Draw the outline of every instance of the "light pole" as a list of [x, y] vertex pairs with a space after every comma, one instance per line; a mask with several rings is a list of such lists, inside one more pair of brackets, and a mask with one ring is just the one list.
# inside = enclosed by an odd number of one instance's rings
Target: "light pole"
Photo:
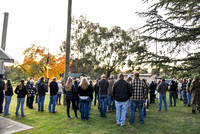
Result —
[[[68, 9], [67, 24], [67, 31], [66, 42], [65, 46], [66, 50], [65, 65], [64, 81], [64, 86], [69, 75], [69, 71], [70, 57], [70, 45], [71, 29], [71, 14], [72, 4], [72, 0], [68, 0]], [[66, 101], [67, 100], [63, 99], [63, 104], [66, 105]]]

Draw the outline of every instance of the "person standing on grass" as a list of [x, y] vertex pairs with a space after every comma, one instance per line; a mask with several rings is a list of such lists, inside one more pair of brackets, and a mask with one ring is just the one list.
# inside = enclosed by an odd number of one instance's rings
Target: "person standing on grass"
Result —
[[58, 88], [58, 83], [56, 81], [56, 77], [53, 77], [53, 78], [50, 84], [50, 99], [48, 111], [54, 113], [56, 113], [55, 109], [56, 105], [57, 96]]
[[101, 77], [101, 80], [99, 82], [99, 91], [100, 105], [100, 117], [106, 117], [107, 105], [107, 100], [108, 90], [109, 84], [107, 80], [106, 81], [106, 77], [104, 73]]
[[170, 106], [172, 106], [172, 99], [173, 97], [174, 106], [176, 106], [176, 97], [177, 87], [175, 83], [176, 82], [172, 80], [170, 84], [169, 92], [169, 96]]
[[2, 74], [0, 74], [0, 114], [3, 113], [3, 106], [4, 96], [5, 84], [4, 79], [3, 81], [4, 75]]
[[48, 90], [46, 84], [44, 82], [44, 77], [41, 77], [37, 87], [38, 87], [38, 93], [39, 97], [38, 104], [38, 111], [42, 111], [43, 113], [44, 109], [44, 103], [46, 92], [48, 92]]
[[114, 77], [112, 74], [110, 77], [110, 80], [108, 80], [109, 85], [108, 90], [108, 112], [114, 111], [116, 109], [115, 106], [115, 101], [113, 97], [113, 88], [112, 88], [114, 84], [115, 80], [114, 81]]
[[119, 74], [118, 77], [118, 81], [115, 82], [113, 86], [113, 97], [115, 101], [116, 107], [116, 115], [117, 125], [120, 126], [124, 126], [125, 121], [126, 117], [126, 113], [127, 107], [130, 97], [130, 84], [124, 80], [124, 76], [123, 74]]
[[18, 116], [19, 116], [19, 113], [18, 113], [20, 105], [21, 103], [21, 116], [24, 117], [25, 116], [24, 113], [24, 107], [25, 95], [27, 94], [27, 90], [25, 85], [24, 84], [25, 81], [22, 79], [20, 83], [21, 84], [17, 86], [15, 90], [15, 92], [17, 95], [17, 104], [16, 111], [15, 115]]
[[11, 100], [11, 99], [13, 95], [13, 88], [11, 82], [11, 81], [12, 80], [8, 79], [5, 85], [5, 99], [4, 114], [5, 116], [10, 115], [9, 112], [9, 107]]
[[190, 91], [191, 81], [192, 83], [191, 78], [189, 78], [188, 81], [186, 89], [187, 95], [187, 103], [189, 108], [191, 104], [191, 92]]
[[36, 98], [35, 101], [36, 99], [35, 103], [38, 103], [38, 83], [40, 82], [40, 78], [39, 77], [38, 81], [37, 81], [35, 86], [36, 90]]
[[150, 92], [150, 103], [153, 103], [154, 105], [155, 101], [155, 95], [156, 85], [155, 81], [152, 81], [149, 86]]
[[72, 106], [75, 114], [75, 118], [78, 118], [77, 113], [77, 108], [75, 103], [76, 91], [74, 84], [73, 86], [73, 81], [71, 77], [68, 77], [65, 88], [64, 93], [65, 91], [67, 106], [67, 111], [68, 119], [69, 119], [73, 118], [70, 116], [70, 104], [72, 101]]
[[56, 82], [58, 83], [58, 88], [57, 97], [56, 104], [62, 105], [61, 104], [61, 100], [63, 91], [63, 87], [61, 83], [61, 81]]
[[191, 101], [192, 103], [192, 110], [191, 114], [196, 114], [196, 108], [199, 112], [200, 114], [200, 85], [199, 76], [195, 76], [191, 84], [190, 89], [192, 97]]
[[99, 108], [99, 85], [98, 84], [99, 80], [97, 79], [95, 84], [94, 87], [95, 97], [94, 101], [94, 105], [96, 105], [97, 100], [98, 102], [98, 110]]
[[183, 101], [183, 104], [186, 105], [187, 103], [187, 99], [186, 90], [187, 84], [186, 79], [183, 79], [183, 82], [181, 87], [182, 91], [182, 95], [183, 99], [182, 97]]
[[29, 99], [29, 103], [27, 104], [29, 104], [29, 108], [32, 109], [33, 109], [34, 96], [36, 92], [36, 90], [34, 86], [34, 81], [32, 78], [30, 81], [30, 84], [26, 86], [28, 91], [28, 95], [27, 95]]
[[167, 111], [167, 106], [166, 97], [166, 93], [168, 90], [168, 85], [169, 84], [165, 83], [165, 79], [162, 79], [160, 84], [158, 85], [157, 90], [159, 93], [159, 102], [157, 111], [161, 111], [162, 105], [162, 99], [164, 101], [165, 111]]
[[139, 73], [135, 73], [134, 76], [134, 78], [131, 83], [131, 116], [129, 122], [130, 125], [133, 125], [134, 124], [135, 114], [135, 110], [138, 106], [139, 114], [140, 124], [144, 124], [143, 114], [142, 109], [143, 101], [145, 98], [146, 91], [145, 89], [145, 85], [144, 81], [142, 81], [139, 77]]
[[[30, 97], [28, 95], [27, 93], [26, 106], [29, 107]], [[26, 89], [28, 90], [30, 83], [30, 81], [34, 78], [30, 77], [30, 79], [26, 84]]]
[[80, 100], [81, 110], [80, 108], [81, 115], [81, 119], [84, 120], [88, 120], [89, 116], [89, 105], [90, 101], [92, 101], [93, 100], [92, 91], [93, 93], [92, 88], [89, 83], [86, 77], [82, 77], [81, 81], [78, 88], [78, 93]]
[[[126, 117], [128, 117], [129, 113], [129, 105], [131, 105], [131, 101], [130, 98], [127, 104], [126, 111]], [[128, 75], [128, 77], [126, 81], [130, 84], [131, 84], [132, 79], [131, 75]]]
[[146, 92], [145, 97], [143, 101], [143, 116], [146, 117], [146, 111], [150, 111], [148, 110], [149, 106], [148, 97], [148, 93], [149, 85], [146, 79], [142, 79], [142, 80], [145, 84], [145, 92], [146, 90], [145, 94]]

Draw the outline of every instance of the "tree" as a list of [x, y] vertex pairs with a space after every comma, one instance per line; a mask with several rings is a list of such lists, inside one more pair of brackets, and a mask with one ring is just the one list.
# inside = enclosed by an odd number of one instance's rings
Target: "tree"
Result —
[[[137, 31], [133, 29], [125, 30], [121, 29], [119, 26], [115, 26], [110, 28], [103, 27], [98, 24], [100, 23], [93, 23], [89, 21], [88, 21], [82, 16], [80, 16], [80, 18], [76, 20], [77, 19], [73, 18], [72, 23], [72, 41], [71, 50], [72, 54], [71, 55], [72, 59], [76, 59], [78, 68], [78, 72], [83, 71], [85, 72], [81, 72], [89, 75], [95, 75], [94, 73], [96, 70], [103, 71], [102, 73], [106, 73], [107, 77], [119, 66], [123, 66], [123, 65], [127, 64], [127, 60], [132, 58], [131, 56], [136, 53], [137, 53], [136, 49], [141, 48], [139, 47], [143, 48], [143, 46], [138, 43], [137, 40]], [[65, 50], [64, 45], [62, 45], [60, 50]]]
[[[190, 0], [192, 1], [184, 0], [161, 0], [149, 7], [149, 11], [145, 12], [137, 13], [142, 17], [147, 18], [146, 24], [140, 28], [141, 32], [141, 41], [144, 41], [148, 43], [147, 46], [150, 47], [153, 43], [157, 42], [162, 45], [161, 47], [163, 48], [158, 55], [148, 51], [144, 51], [143, 55], [138, 55], [139, 62], [146, 63], [151, 63], [154, 69], [157, 64], [159, 70], [163, 67], [170, 69], [174, 72], [181, 70], [186, 70], [191, 71], [195, 69], [200, 67], [197, 56], [200, 53], [189, 51], [192, 49], [199, 49], [200, 37], [200, 0]], [[175, 58], [182, 53], [186, 53], [187, 57], [183, 58]], [[150, 0], [144, 0], [144, 2], [148, 2]], [[170, 56], [174, 55], [172, 59], [169, 55], [170, 53]], [[167, 55], [163, 55], [164, 52]]]

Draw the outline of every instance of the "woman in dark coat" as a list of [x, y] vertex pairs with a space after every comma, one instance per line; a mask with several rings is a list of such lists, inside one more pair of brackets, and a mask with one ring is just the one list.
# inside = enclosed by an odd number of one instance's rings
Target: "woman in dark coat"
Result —
[[15, 92], [17, 95], [17, 104], [16, 111], [15, 115], [18, 116], [19, 116], [18, 109], [19, 111], [20, 103], [21, 105], [21, 116], [24, 117], [25, 116], [24, 113], [24, 106], [25, 96], [27, 93], [26, 86], [24, 84], [24, 80], [22, 79], [20, 83], [21, 84], [16, 87]]
[[67, 114], [69, 119], [73, 118], [70, 116], [70, 104], [72, 101], [73, 110], [74, 108], [75, 117], [78, 118], [77, 113], [77, 109], [75, 103], [76, 90], [74, 85], [73, 84], [72, 78], [70, 77], [68, 77], [66, 84], [64, 94], [65, 92], [67, 104]]
[[11, 82], [11, 81], [12, 80], [8, 79], [6, 84], [5, 85], [5, 101], [4, 112], [5, 116], [10, 115], [9, 112], [9, 107], [11, 100], [11, 99], [13, 95], [13, 88]]

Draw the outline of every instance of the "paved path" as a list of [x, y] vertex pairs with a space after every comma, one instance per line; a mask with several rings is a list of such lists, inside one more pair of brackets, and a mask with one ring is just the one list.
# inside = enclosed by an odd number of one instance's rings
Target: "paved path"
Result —
[[0, 116], [0, 134], [9, 134], [20, 131], [29, 129], [33, 129], [33, 127], [20, 123], [6, 118]]

